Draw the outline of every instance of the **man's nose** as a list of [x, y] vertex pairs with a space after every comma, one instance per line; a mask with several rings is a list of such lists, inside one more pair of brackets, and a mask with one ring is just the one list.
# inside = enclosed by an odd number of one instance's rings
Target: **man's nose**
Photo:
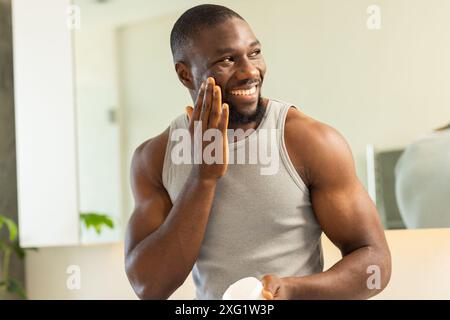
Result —
[[244, 58], [243, 60], [242, 58], [238, 67], [237, 77], [239, 80], [252, 79], [258, 79], [259, 77], [259, 71], [256, 67], [248, 58]]

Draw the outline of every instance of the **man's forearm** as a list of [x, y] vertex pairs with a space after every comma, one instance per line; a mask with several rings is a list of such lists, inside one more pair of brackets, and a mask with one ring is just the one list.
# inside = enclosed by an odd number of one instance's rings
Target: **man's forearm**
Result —
[[135, 276], [137, 281], [142, 288], [142, 298], [167, 298], [188, 276], [198, 256], [205, 232], [214, 196], [217, 181], [199, 179], [193, 171], [189, 177], [167, 217], [163, 224], [154, 232], [142, 241], [132, 250], [131, 257]]
[[[367, 246], [355, 250], [343, 258], [327, 271], [302, 277], [287, 277], [282, 279], [287, 288], [289, 295], [292, 299], [366, 299], [371, 297], [382, 291], [389, 281], [390, 275], [390, 254], [381, 249], [377, 249]], [[379, 276], [379, 287], [376, 282], [369, 281], [371, 276], [375, 277]], [[381, 271], [379, 275], [375, 274], [377, 270]]]

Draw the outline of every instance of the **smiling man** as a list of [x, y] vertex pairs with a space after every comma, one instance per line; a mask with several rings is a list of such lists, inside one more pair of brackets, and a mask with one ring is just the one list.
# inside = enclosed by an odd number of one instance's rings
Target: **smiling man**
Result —
[[[166, 299], [181, 285], [192, 271], [197, 299], [220, 299], [229, 285], [244, 277], [255, 276], [264, 284], [263, 296], [268, 299], [366, 299], [382, 291], [390, 279], [391, 257], [375, 206], [357, 177], [351, 152], [344, 138], [334, 129], [306, 115], [291, 103], [262, 97], [261, 91], [266, 70], [261, 45], [246, 21], [234, 11], [219, 5], [199, 5], [188, 10], [176, 21], [171, 34], [171, 46], [176, 72], [181, 83], [188, 89], [194, 104], [172, 122], [163, 133], [145, 142], [135, 151], [132, 164], [132, 185], [136, 206], [128, 226], [126, 242], [126, 272], [137, 295], [143, 299]], [[172, 160], [177, 142], [173, 138], [173, 132], [187, 130], [191, 139], [196, 131], [204, 134], [213, 128], [222, 134], [213, 141], [219, 149], [220, 161], [176, 164]], [[259, 132], [277, 130], [276, 141], [271, 141], [281, 162], [275, 174], [264, 175], [258, 170], [265, 164], [230, 163], [229, 156], [243, 150], [247, 158], [252, 156], [251, 142], [267, 143]], [[322, 231], [340, 250], [343, 258], [324, 272], [321, 242]], [[230, 129], [243, 129], [244, 135], [230, 135]], [[207, 141], [196, 146], [203, 152], [209, 146]]]

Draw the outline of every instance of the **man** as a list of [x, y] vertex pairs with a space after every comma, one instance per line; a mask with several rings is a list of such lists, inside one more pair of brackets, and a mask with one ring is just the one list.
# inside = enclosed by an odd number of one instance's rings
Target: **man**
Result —
[[[261, 51], [261, 45], [244, 19], [231, 9], [215, 5], [200, 5], [186, 11], [176, 22], [171, 32], [171, 45], [176, 71], [180, 81], [189, 91], [194, 103], [161, 134], [143, 143], [135, 152], [132, 165], [132, 184], [136, 205], [128, 227], [126, 243], [126, 272], [135, 291], [141, 299], [166, 299], [185, 281], [192, 269], [198, 299], [220, 299], [229, 285], [242, 278], [252, 276], [259, 278], [264, 286], [263, 294], [266, 299], [336, 299], [369, 298], [384, 289], [390, 279], [391, 265], [390, 254], [375, 206], [357, 178], [351, 152], [346, 142], [336, 130], [307, 116], [290, 104], [278, 100], [263, 98], [261, 93], [266, 67]], [[190, 137], [195, 139], [194, 131], [203, 135], [213, 128], [222, 134], [213, 141], [217, 145], [215, 155], [220, 161], [176, 165], [173, 160], [177, 146], [172, 135], [180, 129], [188, 130]], [[277, 129], [278, 135], [271, 145], [277, 148], [271, 159], [282, 158], [275, 174], [261, 174], [265, 164], [232, 163], [230, 154], [236, 155], [243, 150], [247, 158], [254, 155], [254, 149], [248, 147], [254, 142], [264, 145], [267, 141], [261, 132]], [[322, 230], [341, 251], [344, 258], [324, 273], [320, 238]], [[229, 129], [245, 129], [244, 135], [230, 137]], [[197, 143], [197, 154], [207, 150], [208, 143]], [[378, 284], [368, 285], [370, 276], [378, 277]]]
[[450, 123], [449, 125], [439, 128], [430, 133], [424, 134], [409, 145], [407, 147], [400, 157], [396, 165], [395, 171], [396, 179], [396, 196], [399, 210], [406, 227], [409, 229], [420, 228], [445, 228], [450, 227], [449, 201], [450, 179]]

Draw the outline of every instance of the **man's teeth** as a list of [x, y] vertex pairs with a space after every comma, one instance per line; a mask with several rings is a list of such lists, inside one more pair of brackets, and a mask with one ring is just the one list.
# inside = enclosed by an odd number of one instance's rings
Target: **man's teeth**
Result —
[[236, 95], [251, 95], [255, 93], [256, 91], [256, 86], [254, 86], [250, 89], [246, 90], [233, 90], [232, 89], [231, 94]]

